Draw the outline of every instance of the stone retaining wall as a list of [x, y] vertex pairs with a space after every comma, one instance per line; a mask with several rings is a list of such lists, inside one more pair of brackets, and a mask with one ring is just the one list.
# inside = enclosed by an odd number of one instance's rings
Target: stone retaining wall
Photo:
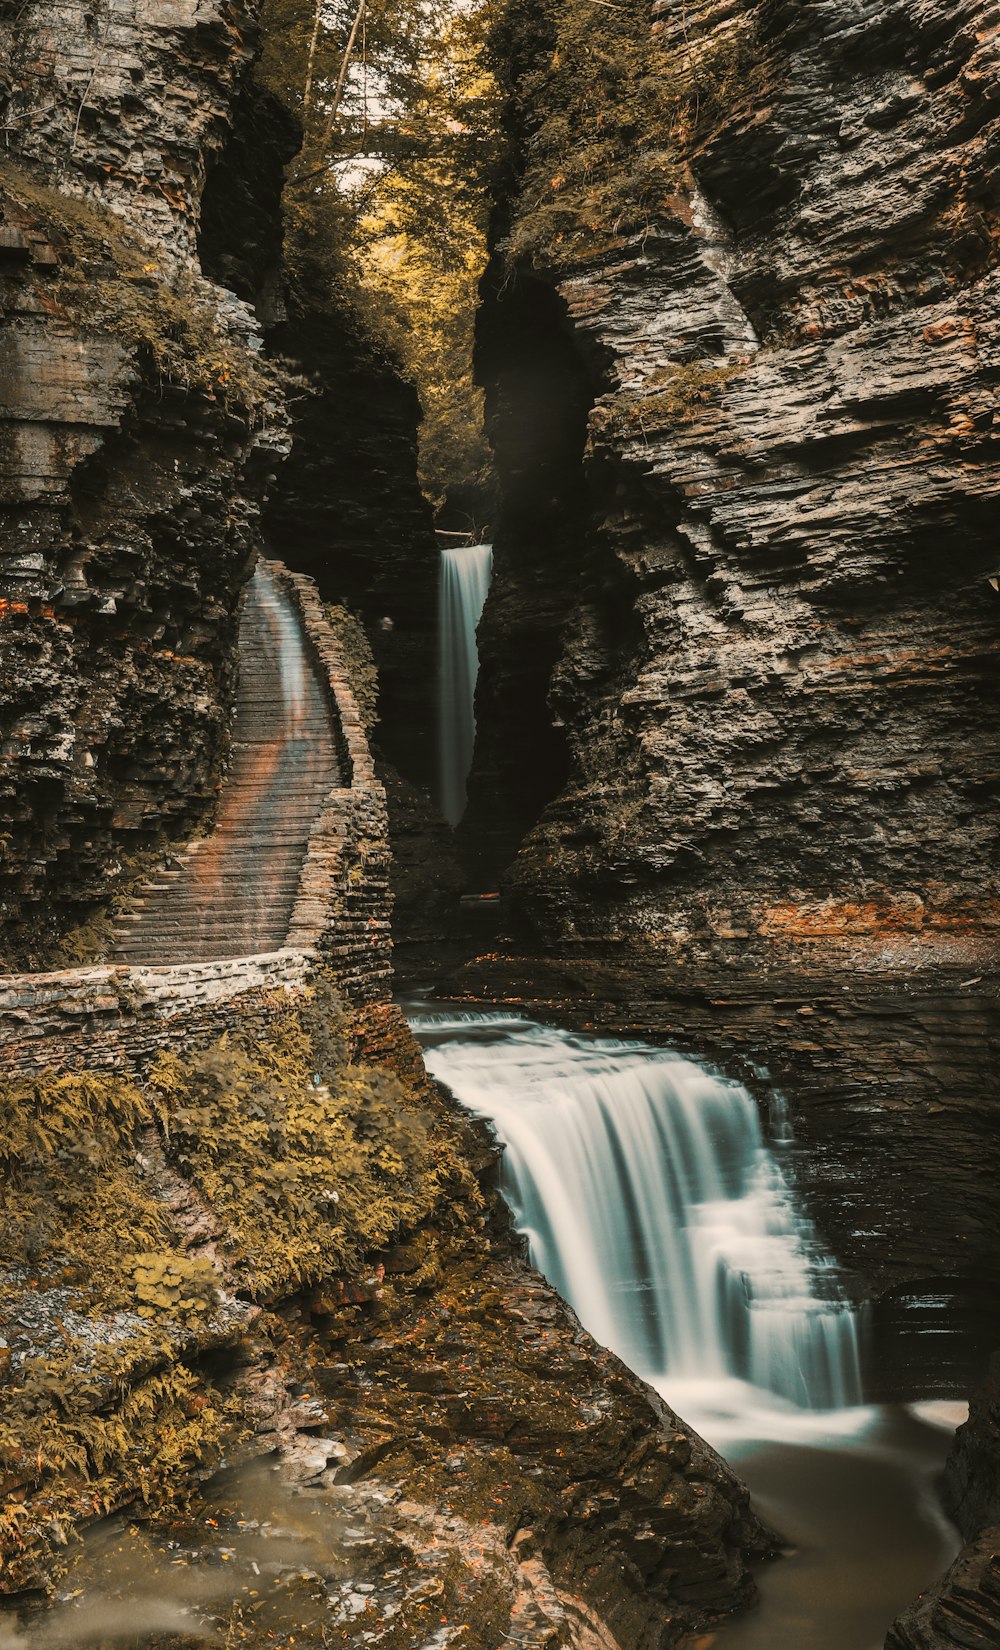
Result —
[[316, 961], [301, 951], [284, 950], [267, 955], [161, 968], [100, 966], [51, 973], [8, 977], [0, 983], [0, 1072], [32, 1072], [57, 1066], [61, 1069], [97, 1068], [125, 1070], [140, 1068], [162, 1048], [209, 1041], [224, 1030], [249, 1023], [264, 1025], [289, 996], [304, 990]]
[[349, 784], [332, 790], [311, 832], [285, 947], [270, 954], [162, 967], [100, 965], [50, 973], [0, 977], [0, 1073], [79, 1068], [139, 1069], [162, 1048], [204, 1042], [237, 1025], [264, 1026], [292, 995], [302, 992], [319, 966], [329, 967], [349, 1001], [364, 1006], [388, 998], [391, 984], [391, 960], [388, 825], [384, 790], [377, 781], [365, 731], [340, 651], [312, 581], [275, 562], [268, 565], [301, 614], [304, 634], [329, 690], [340, 755]]
[[288, 947], [314, 951], [333, 969], [345, 994], [354, 1002], [368, 1003], [388, 996], [391, 984], [391, 901], [389, 878], [388, 818], [384, 788], [377, 780], [366, 733], [337, 639], [328, 622], [313, 580], [290, 571], [278, 562], [268, 562], [271, 573], [288, 594], [301, 615], [303, 632], [330, 692], [334, 726], [338, 733], [338, 754], [350, 786], [332, 790], [311, 832], [287, 939]]

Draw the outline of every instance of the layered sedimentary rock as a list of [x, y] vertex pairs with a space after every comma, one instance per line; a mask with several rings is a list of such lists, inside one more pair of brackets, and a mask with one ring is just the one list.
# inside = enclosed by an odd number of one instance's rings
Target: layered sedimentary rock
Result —
[[1000, 1643], [1000, 1405], [998, 1401], [997, 1368], [995, 1359], [988, 1379], [973, 1396], [968, 1421], [959, 1428], [947, 1465], [944, 1498], [947, 1510], [968, 1543], [946, 1575], [897, 1619], [886, 1640], [886, 1650], [949, 1650], [958, 1646], [988, 1646]]
[[[662, 1650], [753, 1596], [746, 1563], [769, 1545], [730, 1471], [606, 1352], [520, 1260], [499, 1211], [493, 1227], [471, 1164], [486, 1174], [491, 1157], [428, 1082], [378, 969], [343, 1011], [315, 952], [350, 999], [352, 947], [384, 945], [384, 848], [379, 821], [336, 887], [334, 845], [310, 832], [299, 902], [309, 909], [279, 958], [178, 964], [174, 1001], [165, 968], [149, 982], [157, 1013], [111, 969], [12, 981], [14, 1024], [49, 1032], [50, 1071], [34, 1057], [0, 1085], [5, 1211], [0, 1227], [2, 1591], [45, 1590], [79, 1554], [68, 1533], [120, 1509], [152, 1518], [148, 1541], [129, 1520], [120, 1541], [142, 1549], [121, 1585], [129, 1628], [188, 1632], [175, 1560], [179, 1507], [219, 1462], [272, 1455], [327, 1508], [339, 1542], [330, 1595], [279, 1554], [263, 1584], [258, 1563], [214, 1626], [221, 1636], [320, 1645], [377, 1626], [383, 1641], [597, 1645]], [[313, 309], [277, 253], [283, 170], [298, 137], [287, 111], [249, 81], [252, 9], [204, 0], [56, 6], [6, 6], [11, 164], [3, 175], [10, 599], [0, 611], [11, 697], [4, 727], [10, 781], [6, 837], [11, 953], [29, 961], [107, 888], [125, 854], [189, 829], [214, 795], [232, 702], [239, 596], [257, 554], [263, 490], [289, 439], [277, 376], [259, 357], [264, 334], [297, 375], [292, 454], [267, 516], [272, 541], [296, 569], [312, 559], [384, 639], [383, 704], [405, 682], [411, 706], [395, 728], [407, 761], [420, 768], [413, 730], [425, 725], [434, 556], [413, 470], [413, 399], [384, 358], [330, 306]], [[93, 1594], [109, 1584], [106, 1547], [44, 1639], [85, 1637]], [[178, 954], [193, 910], [169, 910], [184, 869], [157, 888], [150, 946], [175, 923]], [[166, 1580], [150, 1613], [137, 1574], [158, 1546]], [[405, 839], [426, 829], [402, 782]], [[194, 1004], [180, 1039], [154, 1023]], [[253, 1504], [238, 1493], [227, 1517], [245, 1530]], [[221, 1522], [194, 1499], [203, 1530]]]
[[[264, 530], [273, 548], [288, 564], [316, 579], [324, 599], [347, 605], [362, 617], [379, 662], [381, 741], [391, 761], [416, 782], [427, 786], [433, 774], [432, 748], [437, 553], [430, 507], [417, 482], [417, 432], [421, 414], [416, 392], [362, 310], [330, 228], [338, 208], [329, 206], [327, 221], [303, 229], [303, 203], [309, 200], [310, 159], [285, 173], [302, 140], [299, 116], [287, 104], [288, 87], [269, 81], [266, 58], [243, 83], [226, 143], [211, 158], [202, 204], [199, 249], [205, 271], [254, 307], [264, 329], [268, 351], [290, 369], [296, 384], [289, 402], [291, 448], [265, 509]], [[266, 3], [262, 18], [262, 34], [282, 29], [281, 14]], [[291, 198], [281, 200], [287, 182]]]
[[3, 914], [6, 943], [13, 956], [36, 965], [49, 940], [84, 916], [120, 881], [128, 861], [165, 835], [189, 829], [214, 797], [233, 689], [238, 598], [258, 550], [257, 517], [265, 480], [285, 443], [277, 384], [255, 359], [259, 343], [251, 310], [202, 278], [195, 256], [195, 233], [207, 153], [222, 141], [235, 82], [248, 63], [251, 7], [187, 3], [117, 7], [35, 6], [5, 7], [3, 26], [6, 137], [0, 258], [3, 316], [3, 520], [4, 825]]
[[434, 776], [435, 647], [438, 558], [430, 507], [421, 494], [416, 479], [418, 404], [415, 390], [402, 379], [397, 362], [363, 328], [347, 306], [322, 307], [307, 285], [291, 282], [285, 319], [269, 330], [269, 343], [303, 378], [307, 394], [292, 401], [292, 450], [266, 514], [266, 531], [278, 554], [315, 578], [325, 599], [346, 605], [363, 617], [379, 670], [379, 746], [409, 781], [428, 787]]
[[13, 965], [37, 966], [101, 953], [106, 908], [166, 836], [183, 836], [214, 804], [234, 684], [237, 599], [261, 544], [260, 505], [289, 444], [281, 383], [261, 355], [264, 336], [296, 373], [294, 462], [267, 529], [292, 566], [320, 574], [325, 592], [362, 608], [379, 645], [385, 717], [412, 778], [430, 776], [434, 541], [415, 479], [416, 399], [345, 306], [310, 311], [302, 280], [281, 267], [283, 170], [301, 141], [296, 118], [254, 75], [260, 6], [207, 2], [91, 8], [20, 5], [3, 15], [1, 88], [6, 129], [2, 242], [4, 510], [4, 860], [2, 878], [4, 949]]
[[[618, 83], [595, 51], [588, 81], [578, 8], [510, 8], [511, 120], [522, 172], [506, 211], [480, 349], [506, 497], [484, 627], [483, 735], [469, 836], [480, 844], [482, 881], [505, 875], [514, 963], [475, 971], [473, 987], [561, 999], [764, 1068], [788, 1086], [803, 1143], [802, 1184], [842, 1254], [883, 1297], [888, 1318], [924, 1323], [994, 1288], [996, 1148], [983, 1101], [996, 1056], [997, 824], [997, 368], [997, 25], [989, 4], [662, 4], [654, 7], [652, 56], [627, 80], [649, 18], [642, 5], [590, 30], [627, 29]], [[619, 156], [621, 200], [599, 199], [559, 132], [593, 143], [618, 122]], [[560, 434], [535, 453], [526, 435], [535, 378], [552, 394]], [[533, 494], [548, 498], [552, 532], [532, 535], [524, 521]], [[499, 778], [518, 801], [498, 819], [484, 797]], [[526, 311], [538, 338], [530, 362], [517, 354]], [[562, 775], [549, 756], [555, 739], [566, 750]], [[520, 819], [545, 804], [519, 844]]]
[[1000, 1567], [997, 1555], [997, 1531], [991, 1531], [966, 1547], [938, 1585], [924, 1594], [895, 1621], [885, 1641], [885, 1650], [962, 1650], [971, 1645], [987, 1650], [999, 1642], [998, 1625], [1000, 1618]]

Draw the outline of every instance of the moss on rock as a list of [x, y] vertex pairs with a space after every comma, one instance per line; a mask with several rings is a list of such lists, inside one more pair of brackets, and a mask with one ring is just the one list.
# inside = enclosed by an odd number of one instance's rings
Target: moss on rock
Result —
[[241, 1289], [256, 1299], [271, 1300], [334, 1275], [359, 1271], [370, 1253], [430, 1216], [445, 1182], [461, 1172], [460, 1160], [447, 1139], [433, 1133], [431, 1117], [399, 1078], [384, 1067], [357, 1063], [350, 1057], [346, 1022], [330, 988], [321, 983], [309, 1004], [274, 1021], [266, 1044], [236, 1033], [191, 1056], [162, 1055], [151, 1072], [151, 1087], [162, 1117], [170, 1159], [199, 1189], [222, 1223], [224, 1244]]
[[189, 270], [170, 268], [161, 247], [149, 242], [114, 213], [39, 182], [30, 172], [8, 160], [0, 163], [0, 207], [5, 218], [43, 227], [59, 254], [49, 289], [58, 312], [82, 330], [113, 333], [128, 351], [144, 359], [151, 376], [178, 389], [203, 395], [256, 422], [273, 393], [273, 374], [252, 350], [235, 341], [220, 313], [216, 290]]
[[700, 361], [664, 368], [647, 380], [641, 388], [630, 388], [602, 398], [591, 415], [591, 430], [597, 435], [617, 437], [641, 437], [693, 419], [708, 405], [719, 399], [726, 385], [744, 373], [748, 364], [748, 360], [732, 360], [713, 364]]
[[701, 32], [713, 8], [709, 0], [690, 0], [686, 52], [668, 55], [650, 21], [649, 0], [620, 0], [614, 7], [585, 0], [562, 0], [553, 12], [540, 13], [537, 0], [510, 0], [494, 33], [494, 51], [500, 73], [510, 82], [513, 64], [512, 123], [520, 135], [523, 166], [518, 203], [504, 248], [511, 262], [528, 259], [555, 270], [604, 255], [622, 238], [646, 231], [683, 183], [688, 156], [715, 124], [765, 87], [768, 68], [758, 37], [751, 4], [737, 5], [721, 24]]
[[185, 1057], [162, 1056], [142, 1085], [115, 1075], [49, 1073], [0, 1084], [0, 1163], [6, 1191], [0, 1234], [0, 1376], [7, 1387], [0, 1431], [0, 1477], [10, 1501], [0, 1532], [8, 1589], [36, 1581], [73, 1525], [137, 1501], [156, 1511], [187, 1495], [198, 1475], [253, 1429], [244, 1398], [210, 1373], [202, 1355], [230, 1357], [253, 1329], [257, 1360], [274, 1358], [270, 1337], [279, 1320], [264, 1320], [245, 1297], [277, 1301], [326, 1282], [331, 1299], [374, 1297], [381, 1252], [396, 1239], [404, 1247], [410, 1289], [428, 1287], [440, 1275], [433, 1221], [462, 1222], [479, 1208], [479, 1192], [432, 1090], [351, 1055], [360, 1028], [347, 1019], [329, 982], [321, 981], [308, 1001], [284, 1004], [266, 1041], [235, 1033]]
[[325, 616], [336, 636], [367, 737], [371, 735], [378, 721], [378, 674], [369, 640], [362, 623], [348, 608], [334, 604], [327, 604], [324, 609]]

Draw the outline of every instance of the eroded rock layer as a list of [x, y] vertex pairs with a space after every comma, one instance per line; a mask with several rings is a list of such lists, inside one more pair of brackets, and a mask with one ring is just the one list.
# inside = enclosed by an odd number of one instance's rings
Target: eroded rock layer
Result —
[[[501, 245], [481, 346], [507, 506], [496, 539], [496, 594], [486, 606], [479, 805], [468, 831], [482, 846], [484, 882], [505, 873], [515, 962], [474, 972], [474, 988], [566, 1001], [764, 1066], [788, 1084], [806, 1154], [802, 1182], [841, 1253], [906, 1317], [971, 1289], [979, 1312], [995, 1281], [995, 1142], [987, 1119], [996, 1045], [997, 839], [997, 374], [997, 16], [985, 0], [960, 4], [659, 4], [654, 8], [655, 104], [647, 68], [627, 82], [649, 18], [641, 5], [594, 29], [633, 30], [615, 42], [623, 84], [593, 51], [587, 80], [578, 8], [568, 2], [543, 18], [527, 3], [510, 8], [511, 120], [522, 166]], [[510, 338], [540, 281], [551, 289], [543, 324], [552, 368], [533, 358], [580, 445], [561, 460], [549, 441], [540, 464], [522, 439], [530, 393]], [[608, 208], [558, 140], [601, 97], [596, 129], [623, 129], [621, 199]], [[498, 831], [483, 802], [514, 720], [520, 733], [502, 775], [521, 798], [538, 749], [547, 803], [518, 848], [515, 819]], [[526, 532], [523, 505], [534, 487], [547, 492], [559, 527], [547, 538]], [[553, 727], [569, 752], [565, 783], [547, 758]], [[661, 180], [636, 205], [633, 161]]]
[[124, 877], [128, 861], [165, 835], [187, 831], [214, 798], [233, 690], [238, 596], [257, 555], [259, 498], [284, 439], [278, 384], [260, 367], [254, 317], [247, 307], [200, 276], [194, 241], [207, 153], [222, 141], [235, 85], [249, 60], [251, 7], [192, 3], [4, 8], [3, 83], [6, 136], [0, 239], [2, 298], [3, 605], [4, 739], [2, 916], [9, 953], [31, 965]]
[[[70, 1534], [120, 1512], [128, 1519], [41, 1632], [43, 1643], [112, 1631], [100, 1595], [119, 1585], [115, 1620], [153, 1637], [197, 1630], [247, 1643], [448, 1643], [665, 1650], [753, 1597], [747, 1563], [770, 1545], [730, 1470], [607, 1353], [521, 1260], [502, 1214], [478, 1184], [492, 1157], [428, 1081], [400, 1015], [385, 1001], [382, 807], [351, 862], [314, 852], [306, 915], [329, 924], [328, 946], [304, 925], [276, 975], [230, 959], [254, 1003], [212, 1015], [216, 963], [190, 964], [200, 1011], [182, 1045], [145, 1028], [107, 1071], [92, 1069], [103, 1010], [119, 1030], [145, 1006], [95, 969], [99, 999], [59, 1069], [31, 1069], [0, 1084], [5, 1217], [0, 1226], [1, 1592], [51, 1591], [80, 1554]], [[4, 837], [9, 953], [28, 966], [124, 872], [123, 858], [206, 819], [227, 744], [240, 596], [260, 546], [259, 518], [275, 461], [294, 443], [266, 517], [272, 544], [295, 567], [310, 564], [373, 625], [403, 765], [418, 776], [429, 689], [433, 548], [413, 469], [415, 402], [388, 360], [328, 301], [328, 270], [279, 258], [282, 171], [298, 140], [290, 113], [250, 83], [255, 7], [216, 0], [101, 0], [87, 7], [2, 3], [10, 160], [1, 176], [8, 600], [0, 610], [6, 679]], [[339, 1553], [330, 1575], [261, 1551], [214, 1615], [218, 1545], [175, 1556], [184, 1509], [206, 1530], [249, 1528], [252, 1495], [216, 1517], [194, 1490], [218, 1465], [268, 1457], [330, 1517]], [[145, 956], [170, 932], [182, 967], [200, 948], [200, 902], [169, 897], [184, 868], [157, 888]], [[371, 668], [351, 614], [331, 615], [354, 655], [365, 727], [374, 716]], [[263, 341], [284, 352], [298, 382], [289, 431], [278, 372], [264, 358]], [[423, 805], [400, 780], [404, 840], [424, 832]], [[352, 1008], [349, 952], [377, 953]], [[30, 973], [17, 979], [16, 1021], [38, 1015]], [[409, 865], [414, 906], [426, 901], [425, 867]], [[249, 668], [243, 698], [278, 690]], [[235, 846], [253, 852], [252, 808]], [[142, 1589], [161, 1566], [153, 1609]], [[199, 1570], [190, 1596], [177, 1571]]]

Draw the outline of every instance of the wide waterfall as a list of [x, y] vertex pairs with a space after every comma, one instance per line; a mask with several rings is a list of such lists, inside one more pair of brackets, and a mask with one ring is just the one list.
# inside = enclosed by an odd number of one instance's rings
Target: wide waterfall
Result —
[[492, 566], [492, 548], [488, 544], [441, 551], [439, 601], [440, 691], [439, 711], [440, 809], [449, 823], [456, 826], [465, 811], [467, 778], [471, 767], [475, 735], [475, 692], [479, 666], [476, 633], [489, 588]]
[[460, 1014], [415, 1017], [429, 1070], [473, 1112], [490, 1120], [504, 1146], [502, 1185], [536, 1265], [570, 1302], [591, 1332], [670, 1398], [691, 1383], [741, 1382], [802, 1409], [834, 1410], [861, 1402], [856, 1317], [837, 1287], [834, 1269], [809, 1221], [802, 1215], [775, 1153], [764, 1143], [757, 1108], [746, 1088], [672, 1052], [637, 1043], [578, 1036], [510, 1015]]

